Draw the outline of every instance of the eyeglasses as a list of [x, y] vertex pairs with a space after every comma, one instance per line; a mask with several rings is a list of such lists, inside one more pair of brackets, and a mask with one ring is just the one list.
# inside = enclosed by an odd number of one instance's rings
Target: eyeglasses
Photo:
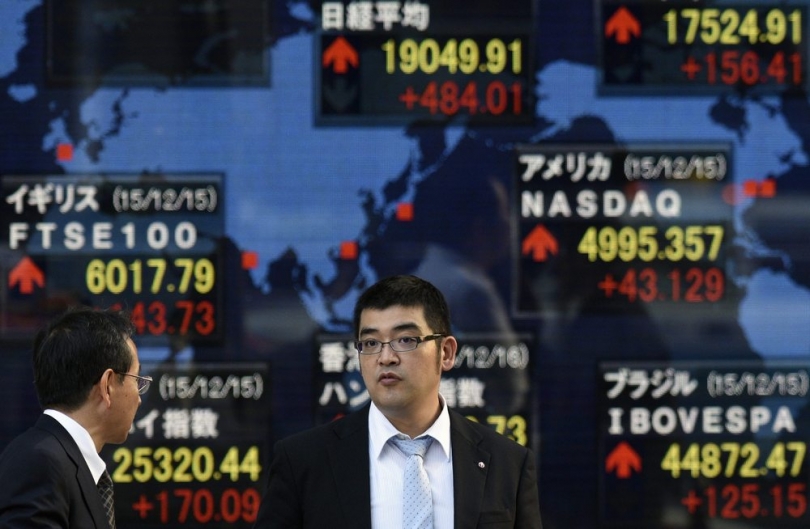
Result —
[[402, 336], [388, 342], [384, 342], [374, 339], [359, 340], [355, 342], [355, 346], [359, 354], [366, 355], [372, 355], [381, 353], [383, 346], [387, 344], [395, 352], [408, 352], [416, 349], [421, 343], [442, 338], [446, 336], [445, 334], [433, 334], [422, 337], [406, 336]]
[[130, 376], [136, 378], [137, 382], [137, 386], [138, 392], [141, 395], [145, 394], [149, 388], [153, 380], [151, 376], [142, 376], [126, 373], [116, 372], [117, 374], [126, 376]]

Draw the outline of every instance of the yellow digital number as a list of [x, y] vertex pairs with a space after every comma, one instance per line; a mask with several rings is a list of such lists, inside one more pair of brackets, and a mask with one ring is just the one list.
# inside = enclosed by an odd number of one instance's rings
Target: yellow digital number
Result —
[[132, 454], [130, 450], [122, 447], [116, 450], [113, 455], [113, 461], [118, 464], [111, 477], [112, 480], [117, 483], [132, 483], [132, 477], [129, 471], [132, 464]]
[[506, 431], [506, 416], [502, 415], [491, 415], [486, 418], [488, 424], [492, 425], [498, 433], [503, 435]]
[[103, 260], [98, 259], [93, 259], [88, 265], [86, 272], [86, 276], [85, 280], [88, 291], [94, 294], [99, 294], [103, 292], [105, 288], [104, 273], [103, 274], [104, 266]]
[[142, 292], [142, 263], [139, 259], [134, 261], [130, 264], [128, 268], [132, 273], [132, 292], [137, 294]]
[[153, 476], [156, 481], [164, 483], [170, 481], [173, 475], [172, 458], [172, 452], [169, 448], [163, 447], [158, 447], [153, 454], [153, 458], [157, 465], [155, 468]]
[[182, 269], [182, 273], [179, 285], [177, 289], [179, 293], [183, 294], [187, 292], [191, 279], [194, 266], [193, 260], [188, 258], [179, 258], [174, 260], [174, 266]]
[[458, 49], [458, 56], [459, 68], [463, 74], [468, 74], [474, 73], [478, 68], [480, 59], [479, 48], [476, 42], [471, 39], [465, 39], [460, 42]]
[[240, 473], [247, 474], [250, 480], [254, 482], [259, 481], [261, 469], [259, 454], [259, 449], [255, 446], [251, 446], [248, 450], [239, 466]]
[[685, 230], [684, 241], [684, 256], [691, 261], [699, 261], [703, 256], [705, 252], [705, 245], [702, 237], [703, 229], [701, 226], [687, 226]]
[[[743, 13], [734, 8], [719, 9], [715, 8], [687, 8], [682, 10], [670, 9], [663, 16], [667, 31], [667, 43], [677, 44], [680, 40], [682, 30], [684, 29], [682, 43], [692, 45], [697, 39], [706, 44], [738, 45], [744, 37], [751, 46], [763, 42], [774, 45], [782, 44], [788, 39], [794, 44], [801, 44], [803, 35], [802, 10], [796, 9], [788, 14], [781, 9], [771, 9], [764, 14], [764, 27], [760, 26], [760, 13], [755, 9], [749, 9]], [[679, 25], [682, 20], [685, 26]]]
[[578, 253], [586, 255], [589, 261], [593, 262], [596, 261], [598, 254], [596, 240], [596, 235], [597, 229], [592, 226], [586, 230], [577, 247]]
[[723, 227], [718, 225], [709, 225], [704, 227], [704, 233], [712, 237], [712, 239], [709, 250], [708, 257], [711, 262], [717, 259], [723, 241], [724, 231]]
[[200, 259], [195, 264], [194, 270], [195, 284], [195, 291], [200, 294], [205, 294], [209, 292], [213, 289], [216, 280], [215, 275], [215, 269], [213, 263], [208, 259]]
[[523, 446], [526, 446], [528, 442], [526, 421], [524, 417], [519, 415], [515, 415], [510, 417], [507, 422], [507, 426], [511, 432], [510, 436], [514, 441]]
[[787, 442], [787, 449], [796, 453], [791, 467], [790, 474], [793, 477], [798, 476], [801, 470], [806, 453], [806, 442], [795, 441], [795, 442]]
[[728, 459], [724, 475], [726, 477], [733, 477], [735, 473], [740, 453], [740, 447], [739, 443], [731, 442], [721, 443], [720, 447], [723, 452], [728, 453]]
[[404, 74], [411, 74], [416, 72], [419, 68], [418, 55], [418, 44], [412, 39], [406, 39], [399, 45], [400, 69]]
[[[766, 468], [773, 470], [778, 477], [784, 476], [789, 467], [789, 476], [796, 477], [801, 471], [806, 452], [806, 443], [802, 442], [789, 442], [787, 443], [777, 442], [772, 449], [765, 463]], [[788, 463], [788, 452], [793, 452], [794, 454], [792, 463]]]
[[739, 27], [739, 34], [744, 37], [747, 37], [750, 44], [754, 44], [759, 42], [760, 32], [759, 28], [758, 15], [757, 10], [751, 9], [746, 14]]
[[[740, 26], [740, 17], [738, 12], [734, 9], [725, 9], [720, 16], [720, 22], [719, 27], [723, 29], [720, 34], [719, 40], [721, 44], [730, 45], [734, 45], [739, 44], [740, 39], [737, 33], [738, 29]], [[716, 41], [711, 42], [704, 40], [705, 43], [710, 44], [714, 44]]]
[[681, 469], [680, 464], [681, 459], [680, 456], [680, 444], [674, 443], [669, 447], [662, 460], [660, 465], [662, 469], [669, 472], [673, 478], [679, 478]]
[[152, 451], [151, 447], [138, 447], [133, 450], [133, 468], [132, 475], [135, 480], [142, 483], [150, 480], [153, 474]]
[[760, 476], [760, 472], [757, 466], [760, 454], [760, 449], [755, 443], [746, 443], [741, 446], [740, 453], [744, 459], [743, 463], [740, 467], [739, 476], [745, 478], [755, 478]]
[[422, 41], [418, 48], [417, 63], [422, 72], [429, 74], [435, 73], [439, 67], [439, 62], [440, 52], [438, 44], [434, 39], [427, 39]]
[[681, 11], [681, 16], [688, 20], [687, 28], [684, 40], [687, 44], [693, 44], [698, 31], [700, 20], [700, 10], [691, 8], [689, 9], [685, 9]]
[[94, 294], [100, 294], [106, 291], [115, 294], [119, 294], [126, 289], [128, 280], [128, 269], [121, 259], [114, 259], [107, 263], [100, 259], [93, 259], [88, 265], [86, 272], [86, 285], [89, 291]]
[[154, 275], [150, 289], [151, 293], [155, 294], [160, 292], [166, 270], [166, 263], [165, 259], [153, 258], [147, 260], [147, 267], [154, 269]]
[[214, 474], [215, 470], [215, 459], [213, 453], [209, 447], [201, 447], [193, 451], [192, 460], [192, 474], [197, 482], [206, 482], [210, 480]]
[[614, 260], [618, 253], [617, 233], [615, 229], [611, 227], [603, 227], [598, 233], [599, 258], [605, 262], [610, 262]]
[[721, 453], [720, 448], [715, 443], [710, 443], [702, 446], [701, 453], [700, 474], [708, 478], [715, 478], [722, 472]]
[[790, 39], [793, 44], [801, 44], [803, 36], [802, 33], [803, 24], [801, 11], [797, 9], [787, 15], [781, 9], [772, 9], [766, 15], [765, 19], [766, 37], [766, 41], [771, 44], [780, 44], [787, 39], [789, 31], [790, 33]]
[[454, 73], [458, 70], [459, 61], [458, 48], [456, 39], [449, 39], [439, 55], [438, 62], [438, 66], [442, 66], [446, 68], [449, 73]]
[[[491, 415], [486, 417], [487, 423], [494, 427], [495, 431], [506, 436], [523, 446], [528, 445], [527, 425], [524, 417], [519, 415], [508, 416], [500, 415]], [[466, 417], [473, 422], [479, 422], [477, 417], [470, 415]]]
[[680, 469], [683, 471], [688, 471], [692, 477], [699, 477], [701, 469], [700, 460], [700, 449], [698, 443], [691, 443], [684, 454], [680, 464]]
[[505, 69], [507, 62], [507, 53], [506, 46], [502, 40], [498, 39], [492, 39], [486, 43], [485, 52], [487, 61], [486, 63], [487, 71], [494, 74], [500, 73]]
[[219, 469], [222, 474], [228, 476], [233, 481], [237, 481], [241, 474], [247, 474], [252, 482], [258, 481], [261, 470], [261, 466], [259, 460], [259, 451], [257, 446], [251, 446], [247, 451], [240, 463], [239, 457], [239, 451], [238, 447], [233, 447], [227, 452], [220, 465]]
[[646, 262], [650, 262], [657, 258], [658, 254], [658, 245], [656, 237], [657, 228], [653, 226], [643, 226], [639, 228], [638, 235], [638, 258]]
[[785, 456], [785, 447], [784, 443], [778, 442], [774, 446], [766, 460], [765, 464], [766, 468], [773, 470], [778, 477], [783, 477], [788, 465]]
[[512, 73], [516, 74], [520, 74], [522, 70], [522, 41], [519, 39], [514, 39], [508, 46], [510, 52], [512, 57]]
[[[112, 475], [113, 482], [130, 483], [134, 480], [141, 483], [153, 480], [163, 483], [171, 481], [176, 483], [205, 482], [223, 477], [217, 471], [216, 459], [211, 448], [204, 446], [193, 449], [186, 447], [179, 447], [173, 450], [166, 447], [153, 448], [149, 447], [137, 447], [131, 450], [125, 447], [118, 448], [113, 455], [113, 461], [118, 464]], [[261, 469], [258, 446], [251, 446], [240, 463], [238, 459], [239, 447], [230, 447], [219, 466], [219, 471], [231, 477], [232, 481], [238, 481], [240, 474], [247, 474], [252, 481], [258, 481]]]
[[[418, 72], [432, 74], [444, 67], [451, 75], [459, 71], [464, 74], [472, 74], [480, 71], [492, 74], [500, 74], [508, 69], [514, 74], [520, 74], [522, 70], [522, 39], [514, 39], [508, 43], [498, 38], [492, 38], [480, 46], [475, 40], [469, 38], [460, 40], [450, 38], [442, 45], [436, 39], [429, 38], [421, 41], [413, 39], [405, 39], [398, 44], [394, 39], [387, 40], [381, 46], [385, 56], [385, 71], [389, 74], [401, 72], [407, 75]], [[481, 55], [483, 47], [483, 61]]]
[[702, 29], [700, 34], [703, 41], [708, 44], [715, 44], [720, 38], [721, 33], [720, 16], [720, 9], [705, 9], [701, 11], [700, 21], [700, 25]]
[[393, 39], [389, 39], [383, 43], [381, 47], [384, 52], [386, 60], [385, 63], [386, 64], [385, 69], [386, 73], [392, 74], [396, 72], [396, 43]]
[[682, 228], [676, 226], [672, 226], [666, 230], [665, 235], [670, 244], [664, 249], [666, 258], [671, 261], [680, 261], [684, 255], [684, 234]]
[[[609, 225], [600, 229], [592, 226], [587, 228], [577, 246], [578, 253], [586, 255], [589, 261], [594, 262], [598, 260], [609, 263], [617, 258], [627, 263], [636, 259], [649, 262], [661, 257], [671, 261], [689, 260], [697, 261], [707, 258], [712, 261], [716, 260], [722, 246], [724, 231], [723, 226], [711, 225], [704, 226], [695, 225], [683, 227], [671, 226], [663, 233], [669, 243], [660, 255], [657, 237], [657, 228], [653, 226], [642, 226], [638, 228], [627, 226], [617, 230]], [[710, 238], [708, 250], [706, 238]]]
[[[94, 294], [102, 294], [106, 292], [113, 294], [121, 294], [131, 285], [132, 293], [139, 294], [143, 291], [144, 271], [142, 260], [136, 259], [127, 265], [122, 259], [113, 259], [108, 262], [98, 259], [92, 259], [88, 265], [85, 280], [88, 291]], [[180, 281], [176, 288], [179, 293], [183, 294], [187, 293], [194, 279], [193, 288], [198, 294], [206, 294], [212, 290], [216, 281], [215, 267], [211, 261], [205, 258], [196, 260], [189, 258], [178, 258], [173, 261], [174, 267], [181, 269]], [[163, 291], [167, 265], [166, 260], [161, 258], [151, 258], [146, 261], [147, 269], [153, 273], [150, 289], [151, 294], [157, 294]]]
[[[764, 466], [760, 467], [760, 448], [756, 443], [750, 442], [742, 444], [734, 442], [726, 442], [721, 444], [709, 443], [702, 445], [691, 443], [683, 453], [678, 443], [671, 444], [661, 461], [661, 468], [671, 474], [674, 479], [680, 477], [682, 472], [688, 472], [691, 477], [716, 478], [722, 473], [726, 478], [759, 478], [770, 470], [778, 477], [783, 477], [787, 472], [792, 478], [800, 475], [806, 452], [806, 443], [798, 441], [789, 443], [776, 442], [765, 459]], [[725, 457], [725, 466], [722, 464]]]
[[192, 460], [192, 451], [186, 447], [179, 447], [174, 451], [173, 461], [178, 464], [174, 469], [172, 476], [172, 481], [182, 483], [192, 482], [193, 478], [189, 470]]

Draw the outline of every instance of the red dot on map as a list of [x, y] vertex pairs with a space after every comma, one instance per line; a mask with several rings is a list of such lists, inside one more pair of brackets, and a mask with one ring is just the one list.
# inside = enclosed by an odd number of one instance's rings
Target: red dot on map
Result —
[[743, 184], [743, 192], [746, 197], [756, 197], [758, 192], [758, 185], [757, 181], [753, 180], [746, 180]]
[[56, 156], [58, 161], [63, 162], [71, 161], [73, 157], [73, 145], [66, 143], [59, 143], [56, 148]]
[[758, 196], [766, 198], [773, 198], [776, 193], [776, 180], [771, 178], [767, 178], [760, 183]]
[[409, 222], [413, 220], [414, 213], [413, 204], [411, 203], [401, 203], [397, 205], [396, 214], [396, 220], [403, 222]]
[[248, 270], [255, 269], [258, 265], [258, 256], [257, 252], [251, 251], [243, 251], [241, 255], [241, 264], [243, 269]]
[[354, 241], [345, 241], [340, 244], [340, 258], [344, 260], [356, 260], [358, 256], [358, 244]]

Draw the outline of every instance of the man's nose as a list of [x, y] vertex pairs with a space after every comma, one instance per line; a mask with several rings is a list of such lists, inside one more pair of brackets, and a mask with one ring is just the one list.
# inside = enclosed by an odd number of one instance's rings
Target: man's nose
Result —
[[379, 363], [383, 365], [388, 365], [400, 362], [399, 361], [399, 355], [391, 348], [390, 343], [386, 343], [382, 345], [382, 348], [379, 354]]

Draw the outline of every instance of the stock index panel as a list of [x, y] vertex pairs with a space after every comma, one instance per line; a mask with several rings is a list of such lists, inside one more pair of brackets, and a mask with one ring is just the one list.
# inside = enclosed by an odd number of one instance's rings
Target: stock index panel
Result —
[[410, 272], [430, 280], [446, 294], [459, 350], [439, 389], [450, 407], [535, 450], [544, 528], [747, 527], [761, 529], [807, 526], [808, 362], [810, 351], [810, 102], [807, 95], [809, 8], [807, 1], [549, 0], [322, 0], [287, 2], [267, 0], [24, 0], [0, 5], [0, 137], [0, 444], [32, 425], [38, 412], [28, 349], [36, 329], [71, 303], [129, 309], [144, 373], [154, 377], [125, 444], [107, 447], [102, 454], [115, 481], [119, 527], [251, 527], [264, 490], [275, 440], [355, 411], [369, 402], [352, 341], [353, 305], [366, 287], [386, 275]]
[[[543, 283], [552, 282], [560, 301], [584, 296], [602, 311], [613, 313], [638, 304], [685, 304], [720, 303], [724, 300], [729, 242], [734, 237], [731, 201], [733, 197], [725, 181], [733, 166], [730, 145], [629, 145], [625, 147], [580, 144], [574, 145], [521, 146], [516, 149], [517, 162], [514, 211], [519, 228], [516, 248], [516, 282], [536, 286], [536, 299], [544, 298]], [[515, 308], [520, 313], [533, 312], [532, 305], [520, 305]]]
[[127, 442], [124, 446], [106, 448], [105, 453], [115, 488], [118, 525], [132, 527], [223, 526], [250, 527], [258, 512], [263, 488], [262, 478], [268, 432], [269, 389], [267, 367], [262, 364], [196, 364], [192, 366], [147, 366], [155, 381], [154, 390], [146, 395]]
[[44, 176], [7, 176], [2, 181], [2, 209], [5, 241], [9, 249], [18, 253], [17, 261], [8, 272], [8, 287], [0, 332], [7, 336], [29, 334], [44, 323], [42, 308], [49, 300], [61, 298], [104, 308], [111, 306], [131, 311], [137, 334], [146, 337], [172, 335], [185, 339], [217, 340], [222, 338], [223, 295], [220, 240], [223, 233], [222, 184], [220, 175], [162, 175], [148, 176], [126, 175], [78, 175], [70, 177]]
[[[694, 362], [662, 365], [638, 363], [599, 365], [600, 397], [599, 452], [606, 462], [600, 476], [600, 513], [605, 524], [611, 527], [645, 525], [659, 518], [663, 510], [684, 518], [701, 518], [712, 524], [744, 522], [756, 527], [805, 527], [808, 520], [808, 503], [806, 454], [807, 416], [796, 412], [808, 390], [808, 372], [801, 364], [779, 363], [764, 369], [758, 364]], [[643, 501], [647, 495], [658, 498], [655, 502]]]
[[319, 122], [324, 124], [426, 121], [437, 122], [459, 119], [472, 123], [525, 123], [531, 121], [533, 101], [533, 75], [532, 60], [534, 49], [532, 22], [535, 2], [523, 0], [505, 6], [490, 2], [405, 3], [400, 10], [398, 4], [377, 5], [376, 12], [365, 13], [359, 3], [352, 4], [356, 9], [345, 10], [342, 2], [324, 2], [316, 49], [316, 102]]
[[730, 88], [770, 92], [788, 89], [806, 90], [808, 57], [806, 41], [808, 6], [798, 3], [704, 2], [642, 2], [607, 1], [598, 3], [601, 37], [602, 88], [607, 91], [631, 91], [635, 90], [693, 92], [724, 91]]

